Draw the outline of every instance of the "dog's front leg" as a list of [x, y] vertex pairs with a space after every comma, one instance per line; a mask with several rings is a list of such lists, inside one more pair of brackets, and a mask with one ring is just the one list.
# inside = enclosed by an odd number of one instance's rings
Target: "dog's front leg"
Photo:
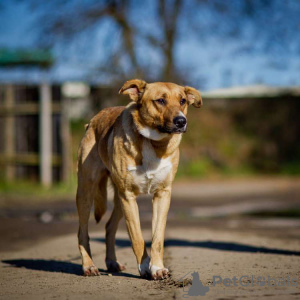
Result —
[[143, 238], [140, 224], [139, 211], [137, 203], [135, 194], [131, 192], [126, 192], [124, 193], [119, 193], [122, 205], [122, 207], [129, 235], [132, 243], [132, 247], [136, 257], [139, 271], [142, 277], [146, 278], [150, 276], [150, 272], [149, 265], [150, 259], [147, 253], [145, 242]]
[[168, 269], [164, 267], [163, 261], [164, 241], [164, 236], [165, 230], [168, 211], [170, 206], [171, 194], [171, 188], [165, 188], [165, 189], [158, 191], [154, 194], [153, 203], [152, 233], [151, 259], [150, 264], [151, 276], [153, 280], [162, 279], [168, 277], [169, 273]]

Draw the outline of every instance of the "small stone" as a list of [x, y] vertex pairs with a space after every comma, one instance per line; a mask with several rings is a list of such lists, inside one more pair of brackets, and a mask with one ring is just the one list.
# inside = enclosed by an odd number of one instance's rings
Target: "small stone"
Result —
[[40, 222], [48, 224], [46, 223], [49, 223], [53, 221], [53, 216], [50, 212], [46, 211], [45, 211], [41, 213], [39, 217]]

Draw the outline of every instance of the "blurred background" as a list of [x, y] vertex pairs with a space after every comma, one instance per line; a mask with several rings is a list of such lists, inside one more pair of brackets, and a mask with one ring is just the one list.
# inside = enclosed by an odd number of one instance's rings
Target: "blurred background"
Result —
[[[253, 220], [256, 227], [260, 217], [273, 218], [268, 224], [261, 222], [263, 230], [273, 230], [278, 218], [289, 228], [299, 228], [300, 122], [300, 2], [296, 0], [209, 0], [152, 0], [140, 1], [134, 0], [78, 1], [1, 0], [0, 5], [0, 148], [0, 203], [2, 222], [7, 222], [3, 228], [13, 226], [9, 218], [25, 217], [33, 222], [50, 223], [56, 221], [71, 224], [68, 228], [73, 232], [76, 220], [74, 201], [76, 186], [76, 156], [79, 143], [84, 133], [84, 124], [103, 107], [125, 104], [129, 101], [116, 93], [124, 81], [133, 78], [141, 78], [147, 81], [170, 81], [195, 87], [202, 92], [204, 104], [200, 110], [189, 108], [188, 129], [182, 141], [180, 164], [174, 187], [174, 204], [170, 217], [175, 223], [179, 220], [205, 226], [207, 218], [213, 218], [223, 229], [227, 221], [229, 228], [250, 228]], [[142, 204], [141, 213], [148, 214], [151, 208]]]

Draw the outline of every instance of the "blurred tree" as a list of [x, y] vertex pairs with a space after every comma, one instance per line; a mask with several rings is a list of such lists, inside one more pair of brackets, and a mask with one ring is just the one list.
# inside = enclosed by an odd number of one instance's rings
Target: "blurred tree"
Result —
[[[83, 53], [84, 59], [79, 59], [87, 65], [86, 58], [96, 56], [87, 50], [97, 48], [103, 54], [96, 64], [95, 59], [91, 61], [90, 74], [102, 74], [108, 78], [107, 82], [119, 81], [129, 77], [142, 77], [148, 80], [165, 80], [193, 84], [203, 88], [202, 78], [216, 82], [216, 78], [223, 77], [220, 81], [232, 84], [240, 80], [240, 75], [228, 75], [222, 71], [233, 67], [232, 60], [245, 59], [235, 65], [243, 65], [243, 69], [251, 69], [252, 60], [265, 56], [266, 65], [276, 71], [284, 69], [289, 63], [289, 58], [298, 56], [300, 49], [300, 44], [295, 35], [299, 28], [300, 2], [295, 0], [234, 0], [230, 1], [218, 0], [143, 0], [88, 0], [84, 1], [72, 0], [65, 1], [57, 0], [48, 1], [26, 0], [40, 16], [37, 25], [40, 29], [40, 41], [43, 45], [52, 47], [63, 41], [68, 47], [72, 44], [65, 41], [81, 40], [73, 48]], [[65, 56], [69, 61], [72, 54], [70, 50]], [[60, 43], [60, 54], [64, 52]]]
[[[52, 46], [58, 38], [69, 39], [94, 26], [102, 20], [109, 18], [113, 23], [119, 33], [120, 42], [117, 51], [110, 51], [104, 65], [100, 67], [100, 71], [113, 72], [116, 70], [125, 77], [127, 68], [132, 76], [141, 77], [145, 78], [150, 77], [148, 69], [149, 65], [143, 65], [138, 59], [137, 51], [139, 39], [145, 41], [155, 48], [159, 48], [164, 57], [161, 60], [163, 64], [160, 71], [160, 77], [167, 81], [178, 80], [182, 80], [176, 71], [176, 63], [174, 63], [174, 47], [177, 37], [177, 22], [181, 12], [183, 0], [170, 1], [166, 0], [153, 1], [154, 9], [153, 18], [157, 19], [161, 31], [158, 35], [150, 31], [144, 31], [132, 17], [135, 12], [134, 6], [139, 6], [138, 10], [147, 9], [149, 2], [143, 4], [140, 2], [132, 0], [107, 0], [98, 2], [92, 1], [86, 2], [82, 5], [72, 0], [72, 7], [69, 2], [63, 2], [58, 0], [54, 0], [46, 4], [50, 7], [44, 10], [41, 18], [44, 20], [44, 24], [41, 42], [47, 46]], [[37, 8], [41, 5], [38, 1], [32, 0], [33, 7]], [[122, 64], [122, 57], [126, 57], [128, 60], [126, 64]]]

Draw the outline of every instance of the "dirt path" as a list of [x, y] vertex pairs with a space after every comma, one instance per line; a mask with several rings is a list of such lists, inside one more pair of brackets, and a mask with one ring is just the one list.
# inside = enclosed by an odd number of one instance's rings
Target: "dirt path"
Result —
[[[215, 299], [300, 299], [300, 219], [289, 214], [299, 211], [300, 189], [299, 180], [285, 180], [252, 182], [202, 183], [184, 183], [175, 185], [166, 233], [165, 262], [172, 272], [171, 279], [160, 282], [149, 281], [140, 279], [123, 219], [116, 240], [118, 258], [127, 268], [126, 272], [118, 274], [108, 274], [105, 267], [104, 224], [110, 216], [108, 212], [99, 226], [90, 221], [92, 251], [95, 262], [101, 271], [101, 277], [89, 278], [81, 277], [81, 262], [77, 245], [77, 215], [74, 202], [66, 201], [47, 203], [40, 202], [31, 204], [26, 201], [16, 204], [8, 199], [2, 199], [2, 208], [0, 212], [0, 299], [84, 299], [170, 299]], [[140, 211], [144, 236], [149, 247], [151, 238], [151, 202], [148, 198], [139, 200]], [[40, 215], [46, 211], [53, 215], [53, 220], [48, 223], [41, 222]], [[205, 296], [189, 296], [187, 291], [199, 292], [202, 283]], [[193, 286], [187, 285], [194, 276]], [[183, 289], [181, 277], [187, 286]], [[268, 275], [272, 279], [269, 286]], [[226, 282], [218, 283], [222, 279]]]
[[[119, 260], [126, 264], [127, 269], [125, 273], [109, 275], [105, 270], [104, 257], [105, 251], [103, 234], [92, 234], [91, 243], [95, 261], [101, 271], [101, 277], [87, 278], [81, 276], [80, 258], [77, 249], [76, 238], [74, 234], [60, 237], [38, 244], [34, 247], [13, 253], [1, 252], [0, 299], [81, 299], [86, 296], [90, 299], [149, 299], [153, 297], [157, 299], [182, 299], [184, 292], [182, 287], [178, 287], [182, 276], [189, 273], [185, 278], [191, 278], [191, 272], [198, 272], [203, 285], [208, 286], [209, 290], [205, 296], [194, 297], [190, 296], [191, 299], [232, 299], [245, 298], [250, 299], [258, 297], [262, 299], [299, 299], [300, 295], [299, 281], [300, 269], [300, 242], [295, 240], [289, 241], [271, 238], [265, 238], [249, 235], [193, 228], [188, 230], [168, 230], [166, 238], [166, 264], [172, 269], [172, 279], [164, 282], [156, 282], [144, 280], [139, 278], [134, 258], [126, 232], [119, 232], [117, 242]], [[268, 279], [268, 275], [277, 280], [281, 277], [297, 278], [298, 287], [256, 286], [258, 275]], [[224, 279], [245, 276], [250, 277], [242, 279], [242, 283], [246, 284], [254, 275], [254, 287], [233, 286], [225, 287], [223, 283], [213, 287], [213, 276], [219, 276]], [[150, 241], [150, 232], [145, 232], [145, 239]], [[191, 287], [187, 285], [186, 291]]]
[[105, 249], [102, 235], [99, 241], [99, 235], [91, 235], [91, 244], [94, 260], [101, 272], [101, 277], [83, 277], [80, 265], [81, 261], [77, 247], [76, 235], [69, 235], [53, 239], [30, 249], [12, 253], [1, 253], [1, 282], [0, 295], [1, 299], [48, 299], [52, 298], [67, 299], [83, 299], [87, 297], [91, 299], [149, 299], [149, 297], [156, 295], [166, 299], [172, 298], [173, 293], [172, 289], [161, 289], [160, 283], [144, 280], [139, 277], [136, 266], [135, 259], [128, 240], [126, 231], [118, 233], [119, 243], [125, 241], [118, 251], [119, 260], [126, 264], [127, 270], [123, 273], [109, 275], [105, 270], [106, 268], [104, 262]]

